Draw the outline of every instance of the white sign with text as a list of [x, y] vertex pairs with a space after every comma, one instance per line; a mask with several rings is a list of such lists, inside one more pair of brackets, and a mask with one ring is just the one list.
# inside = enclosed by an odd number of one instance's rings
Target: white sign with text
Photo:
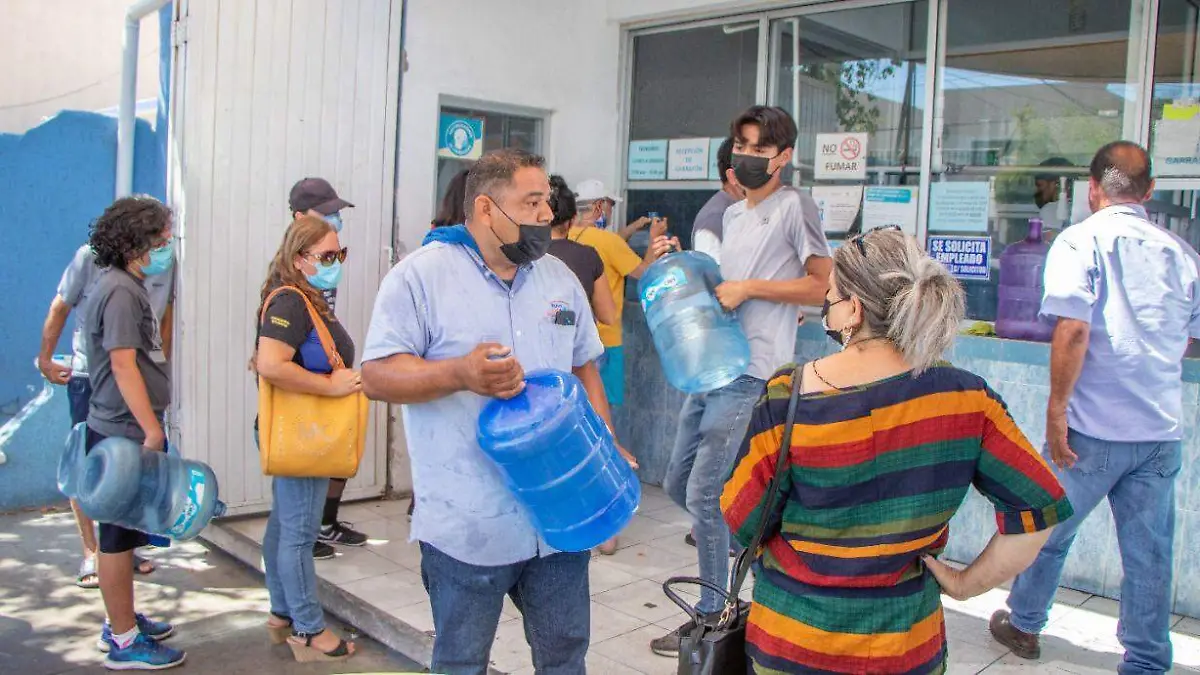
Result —
[[816, 154], [814, 164], [814, 177], [818, 180], [866, 180], [868, 133], [838, 133], [836, 134], [816, 134]]

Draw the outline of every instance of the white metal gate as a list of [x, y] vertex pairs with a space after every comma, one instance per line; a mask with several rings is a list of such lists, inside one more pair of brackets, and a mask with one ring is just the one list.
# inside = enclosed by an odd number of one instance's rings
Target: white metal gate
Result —
[[[269, 263], [290, 220], [286, 196], [293, 182], [308, 175], [326, 177], [356, 208], [345, 211], [341, 242], [350, 249], [336, 310], [361, 352], [377, 287], [389, 265], [400, 72], [401, 0], [180, 0], [176, 28], [176, 75], [172, 99], [171, 193], [180, 237], [172, 433], [186, 455], [210, 463], [219, 476], [222, 497], [234, 514], [264, 511], [270, 502], [269, 482], [262, 476], [252, 433], [257, 397], [255, 383], [246, 366], [252, 352], [259, 293]], [[387, 483], [387, 408], [375, 403], [367, 449], [358, 477], [346, 488], [348, 499], [382, 495]]]

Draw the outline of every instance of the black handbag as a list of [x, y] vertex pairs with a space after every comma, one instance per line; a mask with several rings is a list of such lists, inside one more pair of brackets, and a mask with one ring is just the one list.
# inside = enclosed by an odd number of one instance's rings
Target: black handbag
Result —
[[[664, 582], [663, 589], [668, 598], [683, 609], [692, 619], [692, 628], [681, 636], [677, 675], [748, 675], [749, 664], [745, 648], [745, 635], [751, 603], [738, 600], [739, 592], [769, 528], [775, 520], [775, 507], [779, 489], [780, 476], [787, 464], [802, 381], [803, 365], [793, 373], [793, 382], [781, 445], [775, 471], [768, 489], [762, 521], [751, 545], [739, 553], [732, 571], [732, 582], [728, 591], [698, 577], [672, 577]], [[715, 591], [724, 598], [725, 606], [719, 614], [702, 615], [672, 588], [678, 585], [696, 585]]]

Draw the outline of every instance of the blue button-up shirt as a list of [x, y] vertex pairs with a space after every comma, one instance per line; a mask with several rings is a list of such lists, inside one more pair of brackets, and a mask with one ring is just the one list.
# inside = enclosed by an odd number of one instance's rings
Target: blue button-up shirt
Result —
[[1068, 407], [1068, 426], [1084, 434], [1107, 441], [1142, 442], [1179, 440], [1182, 436], [1182, 358], [1190, 337], [1200, 338], [1200, 260], [1189, 245], [1173, 234], [1149, 221], [1141, 206], [1123, 205], [1106, 208], [1079, 224], [1067, 228], [1054, 241], [1045, 265], [1045, 292], [1040, 313], [1052, 319], [1058, 317], [1084, 321], [1091, 325], [1089, 344], [1083, 367]]
[[[385, 277], [376, 300], [362, 360], [367, 362], [399, 354], [410, 354], [433, 362], [465, 356], [483, 341], [509, 345], [525, 371], [548, 368], [569, 372], [598, 358], [603, 350], [586, 295], [574, 274], [558, 259], [548, 256], [520, 268], [510, 287], [490, 271], [471, 240], [464, 243], [430, 243], [408, 256]], [[483, 453], [475, 437], [478, 417], [487, 399], [465, 390], [434, 401], [403, 406], [403, 417], [417, 502], [410, 537], [430, 544], [456, 559], [473, 565], [490, 566], [509, 564], [555, 552], [538, 535], [531, 522], [507, 488], [498, 470]], [[554, 318], [558, 311], [574, 311], [576, 325], [557, 325]]]

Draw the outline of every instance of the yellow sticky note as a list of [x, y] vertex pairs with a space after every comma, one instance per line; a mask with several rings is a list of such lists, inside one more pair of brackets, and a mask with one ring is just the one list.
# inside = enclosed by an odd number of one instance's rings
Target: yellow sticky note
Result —
[[1200, 103], [1187, 106], [1172, 104], [1167, 104], [1164, 109], [1164, 114], [1163, 119], [1168, 120], [1173, 120], [1184, 121], [1193, 119], [1200, 115]]

